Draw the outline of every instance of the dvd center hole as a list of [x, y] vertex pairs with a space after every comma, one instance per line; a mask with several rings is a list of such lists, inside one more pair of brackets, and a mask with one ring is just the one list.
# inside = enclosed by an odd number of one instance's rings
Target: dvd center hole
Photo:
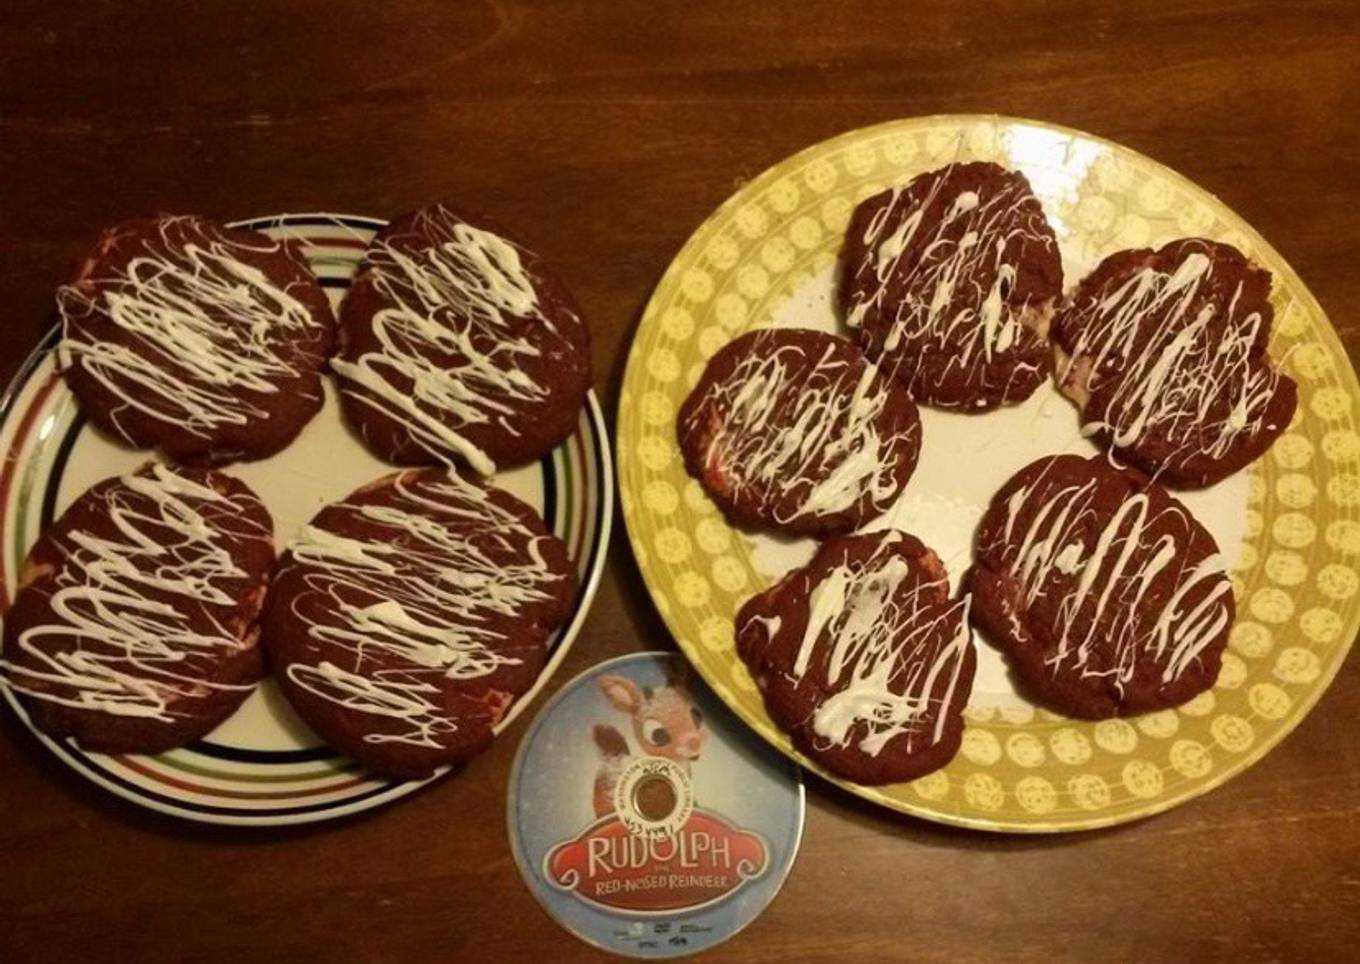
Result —
[[670, 815], [675, 809], [677, 802], [676, 791], [670, 780], [662, 776], [647, 776], [638, 782], [633, 791], [633, 806], [646, 820], [659, 821]]

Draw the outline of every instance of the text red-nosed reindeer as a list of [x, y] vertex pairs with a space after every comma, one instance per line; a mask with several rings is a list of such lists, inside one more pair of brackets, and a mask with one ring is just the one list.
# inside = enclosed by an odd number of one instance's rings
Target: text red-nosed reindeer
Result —
[[[701, 711], [695, 706], [682, 678], [669, 672], [666, 684], [658, 689], [639, 685], [624, 676], [606, 675], [599, 679], [605, 697], [612, 706], [631, 717], [633, 735], [643, 756], [665, 757], [688, 768], [700, 755], [707, 736]], [[617, 781], [632, 756], [627, 739], [617, 728], [606, 724], [596, 724], [592, 731], [593, 738], [603, 758], [594, 782], [593, 805], [597, 818], [614, 812], [613, 794]]]

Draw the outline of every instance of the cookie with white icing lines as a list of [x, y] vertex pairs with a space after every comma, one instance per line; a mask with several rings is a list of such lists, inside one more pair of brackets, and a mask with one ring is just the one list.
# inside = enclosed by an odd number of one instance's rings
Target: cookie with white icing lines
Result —
[[440, 204], [399, 216], [375, 235], [340, 310], [340, 348], [331, 366], [341, 381], [343, 414], [375, 454], [398, 465], [461, 463], [484, 475], [540, 458], [573, 433], [591, 381], [588, 333], [571, 293], [539, 256], [512, 241], [487, 221]]
[[1297, 404], [1297, 386], [1273, 365], [1268, 354], [1273, 311], [1270, 301], [1271, 275], [1230, 245], [1193, 237], [1172, 242], [1159, 249], [1124, 250], [1105, 258], [1080, 284], [1053, 324], [1059, 387], [1080, 409], [1084, 432], [1167, 485], [1191, 488], [1208, 486], [1238, 471], [1264, 453], [1289, 424]]
[[991, 163], [950, 164], [861, 201], [851, 217], [842, 254], [839, 300], [847, 325], [856, 330], [867, 354], [905, 383], [919, 403], [976, 412], [1027, 399], [1049, 374], [1048, 324], [1062, 291], [1063, 275], [1057, 240], [1024, 175]]
[[799, 750], [832, 772], [861, 784], [886, 784], [914, 779], [946, 765], [959, 749], [963, 728], [962, 713], [971, 691], [976, 664], [965, 600], [951, 598], [946, 571], [935, 553], [910, 534], [887, 530], [828, 539], [807, 566], [792, 571], [773, 587], [747, 601], [736, 618], [736, 647], [756, 680], [773, 721], [791, 736]]
[[484, 748], [512, 700], [532, 687], [543, 664], [547, 637], [568, 615], [576, 587], [567, 550], [530, 507], [504, 491], [446, 469], [431, 468], [388, 475], [324, 509], [290, 541], [270, 589], [262, 633], [275, 676], [295, 710], [326, 741], [375, 772], [395, 778], [422, 778], [441, 765], [462, 761]]
[[322, 374], [333, 345], [335, 324], [327, 298], [298, 249], [258, 232], [227, 227], [199, 216], [129, 220], [105, 231], [71, 283], [58, 289], [57, 300], [64, 326], [56, 360], [86, 414], [99, 427], [134, 446], [159, 449], [181, 464], [213, 465], [267, 457], [286, 447], [322, 406]]
[[85, 751], [115, 753], [155, 753], [187, 744], [209, 732], [240, 705], [263, 674], [263, 657], [257, 642], [258, 621], [274, 556], [272, 518], [246, 484], [216, 471], [151, 465], [129, 475], [104, 480], [83, 493], [35, 543], [20, 576], [18, 593], [5, 615], [0, 664], [5, 684], [19, 697], [37, 728], [56, 739], [72, 738]]
[[1095, 719], [1153, 711], [1182, 704], [1215, 684], [1235, 612], [1232, 588], [1214, 538], [1175, 497], [1134, 471], [1112, 467], [1103, 456], [1061, 455], [1038, 460], [1017, 473], [997, 492], [977, 529], [974, 565], [967, 575], [974, 621], [1005, 653], [1033, 695], [1070, 716]]
[[752, 528], [776, 528], [793, 534], [824, 535], [850, 531], [889, 509], [915, 470], [922, 434], [918, 410], [904, 386], [882, 374], [850, 341], [808, 329], [762, 329], [738, 337], [715, 354], [678, 414], [677, 435], [689, 474], [700, 482], [734, 524]]

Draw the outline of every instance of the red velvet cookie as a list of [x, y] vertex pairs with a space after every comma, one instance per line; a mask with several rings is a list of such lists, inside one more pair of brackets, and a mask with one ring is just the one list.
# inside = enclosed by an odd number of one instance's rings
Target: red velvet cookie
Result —
[[327, 298], [303, 257], [291, 246], [254, 231], [228, 228], [202, 217], [182, 216], [126, 221], [105, 232], [71, 284], [59, 289], [57, 299], [65, 330], [57, 351], [58, 363], [88, 417], [99, 427], [135, 446], [159, 448], [178, 463], [207, 465], [262, 458], [284, 449], [323, 405], [321, 375], [334, 340], [334, 321]]
[[591, 381], [589, 337], [571, 294], [540, 257], [506, 238], [489, 222], [439, 204], [397, 218], [374, 237], [340, 311], [340, 350], [331, 365], [340, 379], [344, 415], [376, 455], [397, 464], [438, 464], [456, 460], [483, 474], [540, 458], [573, 433]]
[[979, 412], [1028, 397], [1048, 375], [1050, 362], [1046, 338], [1048, 323], [1062, 290], [1063, 276], [1057, 240], [1024, 176], [994, 164], [977, 162], [947, 166], [865, 199], [854, 211], [845, 238], [839, 299], [847, 323], [858, 330], [862, 346], [883, 370], [903, 380], [919, 403]]
[[998, 491], [978, 527], [974, 565], [967, 575], [974, 621], [1007, 654], [1013, 667], [1037, 697], [1071, 716], [1096, 719], [1151, 711], [1182, 704], [1215, 684], [1235, 612], [1232, 588], [1214, 539], [1177, 499], [1135, 472], [1111, 467], [1103, 457], [1065, 455], [1043, 458], [1022, 469]]
[[5, 684], [18, 695], [36, 726], [53, 738], [73, 738], [86, 752], [153, 753], [184, 745], [209, 732], [239, 706], [264, 672], [257, 625], [274, 556], [271, 517], [246, 484], [215, 471], [152, 464], [131, 475], [103, 480], [81, 495], [34, 544], [20, 579], [20, 588], [4, 619], [2, 661]]
[[264, 640], [277, 680], [299, 715], [329, 743], [379, 774], [412, 779], [428, 776], [436, 767], [464, 760], [484, 748], [509, 704], [533, 685], [543, 665], [547, 638], [569, 613], [575, 584], [567, 550], [530, 507], [503, 491], [443, 469], [423, 469], [390, 475], [323, 509], [290, 543], [271, 585], [264, 621]]
[[763, 329], [736, 338], [714, 356], [679, 412], [677, 434], [689, 474], [699, 480], [732, 522], [740, 526], [777, 528], [791, 533], [820, 535], [850, 531], [890, 508], [914, 471], [921, 444], [921, 428], [917, 409], [904, 387], [881, 374], [851, 342], [807, 329]]
[[1061, 390], [1079, 405], [1084, 431], [1164, 484], [1199, 489], [1224, 479], [1259, 457], [1288, 426], [1297, 404], [1296, 384], [1272, 365], [1267, 352], [1273, 314], [1269, 298], [1272, 276], [1231, 246], [1202, 239], [1183, 239], [1154, 250], [1129, 250], [1110, 255], [1085, 278], [1054, 321], [1053, 336], [1058, 352], [1057, 374]]
[[779, 583], [745, 603], [736, 619], [737, 647], [762, 692], [768, 712], [779, 727], [790, 734], [799, 750], [832, 772], [862, 784], [884, 784], [914, 779], [948, 764], [959, 748], [963, 729], [962, 713], [970, 694], [976, 663], [965, 601], [951, 600], [946, 573], [938, 557], [913, 536], [887, 530], [828, 539], [808, 565], [790, 572]]

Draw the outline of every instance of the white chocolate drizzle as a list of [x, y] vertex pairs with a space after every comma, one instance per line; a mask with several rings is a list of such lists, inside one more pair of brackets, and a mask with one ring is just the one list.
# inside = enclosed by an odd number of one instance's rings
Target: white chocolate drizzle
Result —
[[800, 492], [795, 510], [775, 517], [784, 524], [799, 517], [832, 514], [850, 509], [868, 492], [875, 508], [883, 511], [900, 489], [894, 470], [920, 429], [885, 439], [878, 424], [885, 412], [891, 384], [871, 363], [856, 364], [829, 343], [816, 359], [809, 359], [803, 346], [785, 343], [769, 350], [761, 336], [729, 376], [711, 384], [700, 402], [700, 410], [722, 413], [721, 422], [709, 440], [703, 462], [721, 467], [735, 497], [750, 487], [763, 494], [762, 499], [775, 504], [783, 492]]
[[[821, 646], [827, 647], [825, 677], [816, 682], [834, 693], [813, 712], [811, 730], [829, 746], [855, 748], [876, 758], [892, 739], [906, 737], [910, 749], [917, 740], [933, 746], [942, 739], [972, 636], [968, 621], [969, 597], [941, 604], [937, 594], [947, 591], [947, 579], [908, 586], [912, 571], [907, 561], [893, 551], [892, 533], [887, 533], [869, 560], [839, 564], [815, 585], [809, 595], [807, 620], [790, 675], [797, 682], [821, 668], [813, 653]], [[769, 635], [779, 631], [779, 618], [763, 620], [760, 627]]]
[[[357, 525], [378, 527], [383, 534], [353, 537], [307, 524], [289, 546], [292, 567], [301, 567], [306, 591], [293, 599], [292, 612], [302, 622], [319, 658], [314, 662], [294, 661], [284, 671], [293, 683], [317, 697], [352, 711], [394, 721], [394, 730], [366, 733], [364, 741], [434, 747], [460, 728], [440, 699], [448, 683], [478, 679], [522, 660], [503, 651], [513, 643], [500, 620], [521, 618], [524, 608], [551, 598], [551, 584], [561, 579], [548, 568], [539, 544], [550, 537], [532, 532], [516, 514], [492, 501], [487, 490], [449, 471], [436, 481], [411, 481], [411, 472], [397, 477], [390, 504], [345, 503]], [[493, 546], [501, 553], [518, 546], [515, 560], [498, 560], [488, 549]]]
[[[950, 167], [936, 172], [925, 196], [917, 202], [902, 185], [891, 188], [887, 202], [875, 212], [861, 239], [867, 251], [860, 264], [849, 266], [857, 280], [868, 274], [868, 286], [847, 309], [847, 325], [858, 329], [873, 311], [885, 331], [882, 343], [883, 357], [892, 359], [894, 374], [914, 383], [927, 355], [949, 359], [937, 379], [942, 382], [952, 372], [963, 373], [971, 381], [984, 379], [986, 367], [1012, 350], [1023, 336], [1022, 325], [1044, 330], [1052, 304], [1010, 306], [1007, 300], [1016, 282], [1018, 264], [1029, 246], [1056, 247], [1040, 210], [1025, 210], [1031, 198], [1021, 182], [1008, 178], [1000, 189], [982, 198], [976, 191], [960, 191], [951, 198], [940, 195], [946, 189]], [[926, 211], [947, 201], [948, 207], [926, 237], [918, 237]], [[1034, 363], [1017, 358], [1015, 375], [1039, 370]], [[900, 305], [887, 302], [889, 288], [905, 292]], [[902, 263], [909, 249], [915, 252], [911, 264]]]
[[1088, 397], [1108, 378], [1118, 378], [1118, 384], [1100, 409], [1088, 404], [1083, 411], [1085, 435], [1106, 434], [1115, 448], [1134, 448], [1154, 432], [1172, 446], [1164, 464], [1173, 466], [1199, 455], [1221, 460], [1240, 442], [1274, 426], [1264, 422], [1281, 375], [1254, 349], [1265, 321], [1260, 311], [1241, 306], [1242, 285], [1240, 280], [1227, 304], [1217, 304], [1199, 294], [1214, 272], [1214, 262], [1201, 251], [1192, 251], [1169, 273], [1148, 265], [1124, 280], [1112, 280], [1066, 321], [1079, 334], [1059, 382], [1067, 382], [1074, 371], [1082, 371], [1086, 380], [1080, 391]]
[[[374, 286], [391, 304], [374, 314], [371, 323], [380, 348], [352, 359], [335, 357], [330, 364], [341, 377], [366, 391], [347, 390], [352, 397], [401, 424], [413, 440], [443, 462], [452, 451], [483, 476], [495, 472], [495, 461], [464, 434], [467, 425], [494, 424], [513, 436], [519, 430], [505, 417], [527, 404], [543, 404], [550, 392], [521, 369], [525, 359], [538, 358], [553, 344], [570, 345], [565, 335], [541, 308], [533, 279], [521, 260], [519, 247], [499, 236], [459, 220], [441, 207], [422, 212], [421, 230], [433, 240], [426, 248], [411, 253], [392, 243], [376, 243], [368, 267]], [[514, 320], [533, 322], [539, 328], [530, 338]]]
[[[223, 425], [239, 426], [270, 418], [269, 410], [245, 394], [272, 395], [304, 372], [298, 365], [296, 345], [324, 327], [303, 303], [242, 258], [279, 253], [281, 244], [266, 239], [258, 246], [208, 235], [191, 217], [162, 218], [159, 242], [147, 241], [123, 272], [113, 277], [88, 277], [59, 289], [58, 302], [64, 318], [64, 335], [57, 347], [58, 366], [64, 371], [78, 365], [126, 407], [200, 437], [210, 437]], [[117, 341], [90, 338], [72, 319], [90, 313], [105, 313], [127, 338]], [[180, 243], [171, 239], [181, 232], [194, 232], [201, 240]], [[81, 288], [88, 284], [96, 285], [93, 297]]]
[[[1121, 694], [1142, 660], [1154, 660], [1162, 669], [1162, 684], [1177, 680], [1228, 626], [1231, 588], [1220, 556], [1213, 552], [1191, 563], [1186, 555], [1195, 521], [1175, 502], [1155, 514], [1147, 493], [1130, 494], [1107, 518], [1093, 505], [1098, 483], [1058, 484], [1042, 476], [1010, 495], [1000, 537], [1006, 571], [1020, 583], [1018, 608], [1028, 609], [1043, 599], [1057, 599], [1054, 652], [1045, 660], [1055, 673], [1076, 671], [1081, 678], [1109, 678]], [[1167, 590], [1166, 579], [1174, 586], [1164, 601], [1156, 602]]]
[[255, 645], [245, 626], [227, 623], [244, 591], [264, 590], [263, 571], [255, 585], [232, 558], [225, 536], [272, 544], [272, 531], [247, 518], [244, 497], [230, 497], [157, 464], [146, 474], [125, 475], [104, 497], [116, 535], [100, 535], [77, 529], [65, 536], [75, 547], [60, 564], [48, 603], [56, 621], [28, 628], [17, 636], [17, 646], [30, 660], [23, 665], [0, 659], [8, 687], [27, 696], [81, 710], [170, 722], [184, 714], [183, 702], [206, 698], [216, 691], [243, 691], [254, 687], [208, 681], [195, 667]]

